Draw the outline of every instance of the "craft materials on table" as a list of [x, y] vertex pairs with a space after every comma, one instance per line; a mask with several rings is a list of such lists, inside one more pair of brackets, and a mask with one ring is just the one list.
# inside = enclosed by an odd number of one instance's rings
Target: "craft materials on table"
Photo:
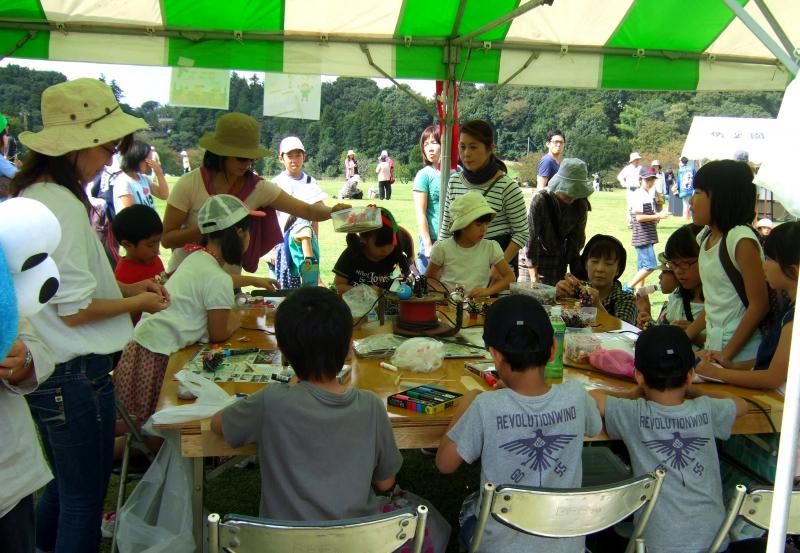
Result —
[[[353, 341], [353, 350], [358, 357], [368, 359], [386, 359], [392, 357], [395, 351], [407, 338], [391, 334], [375, 334]], [[485, 349], [472, 345], [465, 340], [461, 343], [455, 343], [450, 340], [459, 340], [458, 335], [446, 341], [442, 341], [445, 358], [469, 358], [484, 357], [487, 353]]]
[[490, 386], [495, 387], [500, 378], [498, 373], [492, 361], [466, 361], [464, 364], [466, 370], [477, 376], [489, 384]]
[[392, 395], [387, 398], [387, 405], [391, 407], [398, 407], [412, 411], [427, 414], [433, 414], [441, 412], [447, 408], [453, 406], [460, 398], [462, 394], [437, 387], [428, 385], [414, 387]]
[[188, 361], [184, 368], [202, 376], [214, 382], [241, 382], [268, 383], [272, 378], [272, 374], [284, 374], [285, 368], [282, 364], [282, 357], [279, 350], [252, 348], [235, 348], [203, 347]]

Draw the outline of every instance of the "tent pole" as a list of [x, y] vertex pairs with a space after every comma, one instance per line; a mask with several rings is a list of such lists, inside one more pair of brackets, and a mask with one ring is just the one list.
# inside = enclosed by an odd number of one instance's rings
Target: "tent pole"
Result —
[[765, 0], [754, 0], [756, 4], [785, 49], [788, 54], [797, 58], [800, 54], [795, 51], [795, 48], [781, 26], [775, 18], [771, 11], [764, 1]]
[[770, 516], [769, 533], [767, 545], [767, 553], [784, 553], [787, 524], [795, 471], [796, 454], [798, 443], [798, 433], [800, 413], [800, 346], [800, 325], [794, 325], [791, 342], [796, 346], [791, 348], [784, 399], [784, 407], [782, 419], [772, 509]]
[[457, 38], [452, 42], [456, 45], [461, 45], [523, 14], [543, 4], [552, 5], [554, 0], [530, 0], [509, 13], [467, 34]]
[[787, 69], [792, 75], [796, 76], [800, 70], [797, 62], [791, 58], [791, 55], [782, 49], [758, 24], [736, 0], [724, 0], [727, 5], [742, 22], [758, 39]]
[[442, 225], [444, 218], [445, 201], [451, 169], [451, 156], [452, 134], [454, 119], [455, 100], [454, 89], [456, 80], [456, 65], [459, 54], [459, 48], [449, 44], [446, 47], [447, 78], [444, 83], [443, 92], [445, 97], [443, 103], [443, 131], [440, 160], [440, 191], [439, 200], [440, 204], [438, 225], [439, 229], [438, 236], [442, 236], [443, 229]]

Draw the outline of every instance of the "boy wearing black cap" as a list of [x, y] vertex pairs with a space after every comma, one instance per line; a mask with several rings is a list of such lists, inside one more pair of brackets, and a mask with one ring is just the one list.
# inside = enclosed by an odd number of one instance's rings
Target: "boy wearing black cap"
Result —
[[[452, 473], [465, 461], [469, 463], [481, 458], [481, 484], [491, 483], [567, 488], [580, 487], [582, 477], [581, 453], [584, 435], [594, 436], [602, 429], [602, 422], [596, 405], [578, 382], [571, 381], [550, 386], [544, 380], [544, 366], [554, 354], [556, 348], [550, 319], [541, 305], [531, 297], [514, 295], [498, 299], [487, 311], [483, 337], [498, 372], [506, 387], [490, 393], [470, 393], [463, 397], [448, 431], [441, 440], [436, 458], [437, 468], [443, 473]], [[516, 532], [492, 520], [487, 523], [480, 551], [529, 552], [584, 552], [584, 538], [555, 539], [531, 536]]]
[[724, 517], [720, 469], [715, 439], [728, 439], [735, 419], [748, 409], [743, 399], [727, 394], [700, 394], [689, 386], [693, 377], [694, 355], [689, 338], [678, 326], [653, 326], [640, 334], [635, 347], [635, 376], [638, 387], [617, 398], [600, 391], [591, 391], [604, 418], [609, 438], [623, 440], [630, 454], [634, 474], [641, 474], [661, 468], [668, 472], [651, 519], [646, 527], [645, 542], [649, 553], [689, 553], [707, 551]]

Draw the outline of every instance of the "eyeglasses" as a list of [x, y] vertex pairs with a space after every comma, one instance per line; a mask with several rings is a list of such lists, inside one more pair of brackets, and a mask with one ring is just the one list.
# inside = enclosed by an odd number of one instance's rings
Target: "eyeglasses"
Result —
[[111, 143], [111, 148], [109, 148], [106, 143], [99, 146], [102, 148], [110, 154], [113, 155], [119, 152], [119, 150], [120, 142], [114, 142], [116, 143]]
[[697, 257], [692, 260], [686, 261], [676, 261], [670, 260], [669, 264], [673, 269], [688, 270], [690, 267], [698, 262]]
[[555, 144], [565, 144], [565, 141], [561, 140], [551, 140], [550, 143]]

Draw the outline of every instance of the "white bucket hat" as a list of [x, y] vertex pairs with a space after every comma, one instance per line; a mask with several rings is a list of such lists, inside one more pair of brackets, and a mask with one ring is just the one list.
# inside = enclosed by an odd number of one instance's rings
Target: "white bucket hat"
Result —
[[257, 159], [267, 156], [268, 150], [260, 145], [260, 125], [254, 118], [242, 113], [233, 112], [223, 115], [217, 119], [215, 131], [204, 134], [199, 141], [199, 145], [214, 154], [225, 157], [237, 157], [251, 159]]
[[449, 208], [451, 217], [450, 231], [454, 232], [467, 227], [474, 221], [483, 216], [489, 214], [493, 216], [497, 214], [488, 204], [483, 194], [473, 191], [460, 196], [453, 201]]
[[59, 156], [75, 151], [94, 147], [118, 140], [136, 131], [150, 128], [144, 120], [124, 113], [120, 107], [110, 87], [97, 79], [81, 78], [50, 86], [41, 95], [41, 108], [43, 128], [40, 132], [25, 131], [19, 134], [19, 141], [33, 151], [50, 156]]
[[225, 194], [219, 194], [210, 197], [205, 201], [198, 212], [197, 219], [199, 228], [202, 234], [208, 234], [227, 229], [243, 219], [248, 215], [256, 217], [265, 217], [265, 212], [250, 210], [248, 206], [234, 196]]
[[641, 159], [641, 155], [637, 152], [632, 152], [629, 156], [629, 163], [635, 161], [633, 160], [637, 160]]

